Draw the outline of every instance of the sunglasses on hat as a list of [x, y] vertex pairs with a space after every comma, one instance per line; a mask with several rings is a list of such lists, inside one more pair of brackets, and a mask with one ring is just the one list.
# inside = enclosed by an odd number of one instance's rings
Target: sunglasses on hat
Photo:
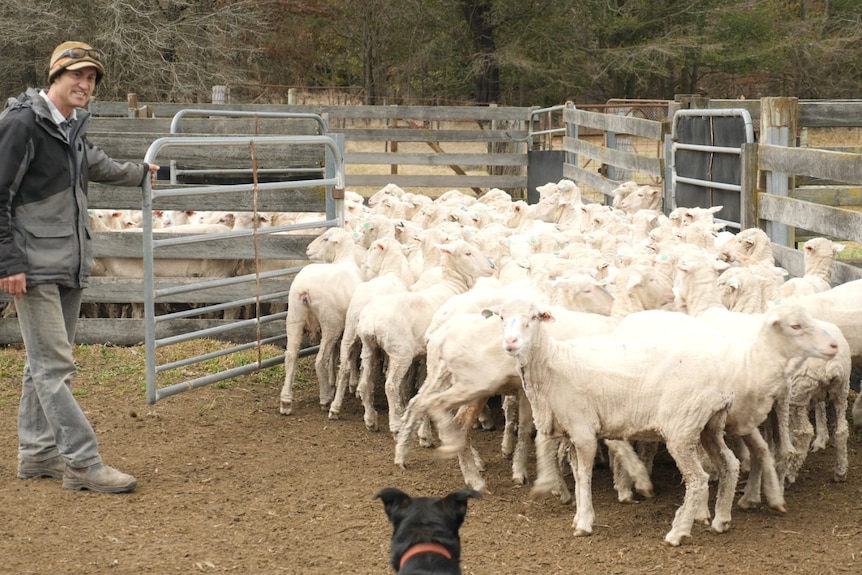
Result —
[[99, 62], [103, 62], [104, 55], [102, 51], [96, 49], [72, 48], [61, 53], [56, 59], [57, 60], [67, 57], [74, 59], [81, 59], [87, 57]]

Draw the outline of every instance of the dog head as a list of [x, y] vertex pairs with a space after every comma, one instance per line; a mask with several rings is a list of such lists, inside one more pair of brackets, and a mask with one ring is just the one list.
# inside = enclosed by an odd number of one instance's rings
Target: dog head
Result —
[[482, 494], [472, 489], [464, 489], [451, 493], [444, 498], [422, 497], [413, 498], [396, 488], [386, 488], [375, 494], [374, 499], [382, 499], [386, 513], [393, 526], [390, 563], [395, 571], [401, 575], [412, 573], [439, 573], [460, 574], [460, 540], [458, 532], [466, 515], [468, 498], [482, 498]]

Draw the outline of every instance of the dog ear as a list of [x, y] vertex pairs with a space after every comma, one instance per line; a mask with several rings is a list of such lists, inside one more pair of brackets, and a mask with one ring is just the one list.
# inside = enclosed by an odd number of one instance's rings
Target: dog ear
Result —
[[411, 500], [410, 496], [398, 489], [389, 487], [382, 490], [373, 496], [373, 499], [381, 499], [384, 504], [384, 509], [388, 517], [391, 519], [394, 511], [405, 508], [410, 504]]
[[467, 502], [469, 498], [482, 498], [482, 494], [474, 489], [463, 489], [451, 493], [441, 500], [441, 507], [448, 513], [457, 520], [459, 525], [463, 522], [465, 516], [467, 511]]

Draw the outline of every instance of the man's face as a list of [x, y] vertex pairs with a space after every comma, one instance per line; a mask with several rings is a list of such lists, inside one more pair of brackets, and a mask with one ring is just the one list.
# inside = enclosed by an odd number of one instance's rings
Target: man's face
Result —
[[67, 70], [58, 76], [48, 90], [48, 96], [63, 115], [68, 117], [75, 108], [86, 106], [96, 86], [97, 76], [97, 71], [95, 67], [87, 67], [75, 70]]

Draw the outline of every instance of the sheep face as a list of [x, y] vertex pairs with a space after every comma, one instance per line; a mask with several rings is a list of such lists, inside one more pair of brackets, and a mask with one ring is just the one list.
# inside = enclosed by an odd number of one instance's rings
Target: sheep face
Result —
[[772, 330], [775, 334], [785, 339], [784, 350], [792, 350], [789, 356], [797, 355], [801, 357], [809, 356], [824, 359], [832, 359], [838, 352], [838, 341], [820, 325], [800, 306], [778, 306], [767, 312], [764, 322], [764, 329]]
[[499, 316], [503, 324], [503, 349], [507, 354], [517, 357], [527, 353], [531, 348], [539, 325], [543, 322], [551, 322], [555, 320], [551, 313], [540, 309], [529, 301], [516, 300], [494, 308], [483, 310], [482, 314], [487, 318], [493, 315]]

